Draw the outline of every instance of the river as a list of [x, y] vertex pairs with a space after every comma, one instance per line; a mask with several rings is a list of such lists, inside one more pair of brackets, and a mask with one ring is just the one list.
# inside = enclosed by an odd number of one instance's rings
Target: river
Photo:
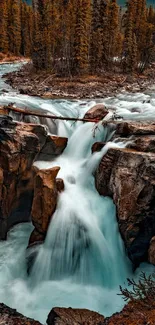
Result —
[[[144, 263], [133, 275], [131, 264], [125, 253], [124, 245], [120, 236], [117, 223], [115, 207], [111, 199], [107, 197], [101, 197], [95, 189], [93, 173], [100, 160], [109, 147], [115, 146], [124, 147], [125, 143], [121, 142], [117, 143], [110, 142], [111, 134], [108, 129], [99, 124], [94, 134], [94, 124], [90, 123], [59, 121], [57, 125], [58, 135], [67, 136], [69, 140], [67, 147], [63, 154], [55, 160], [48, 162], [34, 162], [39, 168], [49, 168], [53, 166], [61, 166], [59, 177], [63, 178], [65, 185], [65, 191], [59, 195], [58, 205], [49, 227], [45, 243], [38, 250], [38, 254], [30, 276], [27, 275], [26, 258], [26, 249], [29, 237], [33, 228], [32, 224], [21, 224], [16, 226], [9, 232], [7, 241], [0, 242], [0, 301], [5, 303], [27, 316], [37, 319], [44, 323], [51, 308], [57, 306], [64, 307], [87, 308], [101, 313], [108, 316], [122, 308], [124, 304], [122, 297], [118, 295], [119, 291], [119, 285], [126, 286], [126, 279], [130, 277], [137, 279], [141, 271], [150, 272], [155, 268]], [[77, 117], [83, 117], [86, 111], [95, 104], [97, 100], [87, 101], [49, 100], [19, 94], [6, 84], [4, 80], [0, 79], [0, 104], [14, 103], [17, 107], [36, 109], [40, 109], [64, 116]], [[155, 94], [128, 94], [124, 93], [112, 98], [107, 98], [99, 101], [106, 104], [110, 110], [109, 117], [116, 111], [117, 116], [137, 120], [152, 119], [155, 115]], [[91, 154], [91, 145], [97, 141], [104, 141], [108, 143], [100, 153]], [[1, 77], [5, 72], [19, 68], [20, 64], [0, 66], [0, 73]]]

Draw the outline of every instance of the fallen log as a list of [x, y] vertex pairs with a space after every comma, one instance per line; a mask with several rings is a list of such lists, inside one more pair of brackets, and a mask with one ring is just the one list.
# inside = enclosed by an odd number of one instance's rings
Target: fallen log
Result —
[[97, 123], [101, 120], [96, 118], [94, 119], [83, 118], [67, 117], [57, 116], [50, 114], [44, 114], [41, 112], [33, 111], [27, 110], [29, 109], [23, 110], [25, 109], [17, 108], [13, 107], [13, 105], [7, 105], [9, 106], [4, 106], [4, 110], [5, 109], [8, 111], [13, 111], [13, 112], [22, 114], [26, 115], [30, 115], [39, 117], [50, 118], [54, 120], [58, 120], [75, 121], [73, 122], [79, 121], [84, 122]]

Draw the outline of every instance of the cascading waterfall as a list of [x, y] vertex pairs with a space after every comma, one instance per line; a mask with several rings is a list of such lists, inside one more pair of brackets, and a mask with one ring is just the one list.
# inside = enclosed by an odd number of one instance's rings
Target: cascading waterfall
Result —
[[[140, 270], [149, 271], [148, 265], [143, 265], [133, 276], [131, 264], [126, 256], [123, 243], [118, 230], [115, 207], [111, 199], [107, 197], [100, 197], [95, 187], [93, 174], [100, 160], [110, 147], [125, 147], [124, 142], [110, 142], [114, 130], [103, 126], [99, 123], [97, 129], [93, 123], [82, 124], [81, 122], [74, 123], [61, 121], [53, 125], [45, 119], [41, 121], [33, 118], [30, 122], [45, 123], [50, 131], [69, 138], [68, 145], [63, 154], [58, 158], [50, 162], [35, 162], [39, 168], [50, 168], [54, 166], [61, 166], [58, 176], [64, 179], [65, 189], [59, 196], [57, 208], [50, 224], [45, 242], [42, 246], [38, 247], [37, 256], [30, 275], [27, 275], [26, 250], [28, 239], [33, 228], [31, 224], [24, 224], [14, 227], [8, 235], [8, 241], [0, 243], [0, 301], [5, 303], [26, 315], [45, 322], [48, 314], [52, 307], [57, 306], [80, 308], [88, 308], [102, 313], [107, 316], [121, 309], [124, 303], [121, 297], [117, 295], [119, 291], [119, 285], [126, 285], [126, 277], [138, 277]], [[78, 101], [71, 102], [62, 100], [44, 100], [39, 98], [20, 95], [8, 89], [10, 93], [0, 94], [1, 105], [14, 102], [16, 106], [30, 108], [35, 110], [40, 108], [62, 116], [82, 116], [95, 102], [82, 103]], [[109, 107], [114, 103], [116, 107], [116, 113], [138, 119], [138, 113], [131, 112], [132, 105], [136, 107], [138, 101], [148, 99], [148, 95], [135, 95], [131, 98], [125, 95], [121, 97], [104, 100]], [[91, 154], [92, 144], [97, 141], [108, 142], [101, 151]], [[143, 109], [142, 118], [153, 115]], [[0, 88], [4, 87], [5, 83], [1, 81]], [[154, 106], [154, 98], [150, 104]], [[5, 66], [1, 70], [5, 71]]]
[[[61, 279], [70, 277], [78, 283], [82, 283], [103, 285], [107, 287], [122, 283], [125, 279], [130, 269], [129, 264], [125, 255], [122, 242], [119, 235], [115, 214], [115, 208], [113, 202], [108, 198], [104, 198], [99, 195], [95, 188], [92, 172], [103, 155], [103, 151], [106, 152], [105, 148], [99, 153], [95, 153], [91, 156], [91, 146], [97, 140], [101, 140], [105, 141], [107, 136], [107, 129], [101, 125], [95, 132], [96, 133], [93, 137], [93, 124], [88, 123], [83, 125], [80, 123], [76, 128], [69, 141], [67, 148], [61, 157], [52, 162], [46, 163], [41, 161], [35, 164], [40, 168], [50, 167], [59, 165], [61, 169], [58, 175], [63, 178], [65, 185], [65, 189], [64, 193], [60, 194], [58, 205], [49, 228], [45, 243], [40, 249], [32, 273], [33, 283], [53, 279]], [[125, 146], [121, 143], [115, 144], [111, 142], [110, 146]]]

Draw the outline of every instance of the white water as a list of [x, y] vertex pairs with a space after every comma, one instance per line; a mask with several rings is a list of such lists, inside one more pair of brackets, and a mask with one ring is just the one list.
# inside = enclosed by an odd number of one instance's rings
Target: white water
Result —
[[[27, 276], [26, 267], [26, 248], [29, 236], [33, 228], [30, 224], [17, 225], [9, 234], [8, 241], [0, 243], [0, 300], [26, 315], [45, 322], [48, 314], [52, 307], [57, 306], [87, 308], [98, 311], [106, 316], [121, 309], [124, 303], [119, 295], [119, 285], [125, 285], [126, 277], [133, 277], [131, 265], [125, 254], [123, 243], [119, 234], [114, 204], [110, 198], [100, 196], [95, 189], [93, 173], [102, 157], [111, 146], [124, 146], [124, 143], [114, 143], [108, 142], [101, 152], [91, 155], [91, 145], [97, 141], [109, 141], [111, 133], [101, 125], [95, 130], [93, 124], [88, 124], [65, 122], [57, 122], [57, 134], [69, 137], [69, 143], [64, 153], [54, 161], [48, 162], [35, 162], [39, 167], [44, 168], [55, 166], [61, 167], [58, 177], [62, 177], [65, 184], [65, 191], [60, 194], [57, 209], [52, 219], [44, 245], [39, 248], [37, 258], [30, 277]], [[96, 102], [83, 103], [77, 102], [44, 100], [9, 92], [0, 96], [0, 102], [7, 103], [11, 101], [22, 107], [26, 106], [35, 109], [41, 108], [63, 116], [81, 116]], [[150, 109], [155, 113], [155, 103], [152, 98], [151, 109], [149, 104], [146, 111], [142, 103], [146, 95], [125, 96], [115, 99], [108, 99], [104, 100], [109, 106], [116, 105], [118, 115], [129, 114], [134, 118], [149, 117]], [[138, 105], [143, 112], [139, 113], [131, 113], [131, 107]], [[137, 272], [137, 276], [142, 268], [149, 272], [149, 265], [144, 265]]]

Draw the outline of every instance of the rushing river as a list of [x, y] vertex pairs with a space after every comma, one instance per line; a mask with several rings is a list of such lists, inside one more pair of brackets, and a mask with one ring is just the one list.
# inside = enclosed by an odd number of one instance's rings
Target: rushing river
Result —
[[[50, 162], [34, 162], [41, 168], [49, 168], [53, 166], [61, 166], [59, 177], [63, 178], [65, 185], [65, 191], [59, 195], [58, 206], [49, 228], [45, 243], [38, 251], [38, 255], [29, 278], [26, 271], [26, 250], [28, 239], [33, 228], [31, 224], [19, 224], [10, 231], [6, 242], [0, 242], [0, 301], [5, 303], [26, 315], [45, 323], [48, 314], [52, 307], [56, 306], [84, 308], [95, 310], [107, 316], [121, 309], [124, 303], [119, 293], [119, 285], [126, 286], [126, 278], [131, 277], [137, 278], [141, 270], [149, 272], [154, 268], [146, 264], [142, 265], [133, 276], [131, 264], [126, 255], [123, 243], [118, 230], [115, 207], [111, 199], [107, 197], [101, 197], [96, 190], [92, 174], [105, 152], [112, 146], [124, 146], [124, 142], [116, 144], [109, 142], [112, 133], [106, 128], [99, 124], [94, 133], [94, 123], [84, 124], [80, 122], [76, 123], [61, 121], [57, 123], [57, 133], [62, 136], [67, 136], [69, 139], [67, 148], [59, 158]], [[35, 97], [21, 95], [14, 91], [1, 78], [0, 83], [0, 104], [15, 103], [16, 106], [34, 109], [40, 109], [64, 116], [75, 117], [82, 117], [87, 110], [95, 104], [95, 100], [87, 102], [83, 101], [53, 100], [45, 100]], [[114, 107], [118, 116], [131, 119], [152, 119], [155, 114], [155, 94], [122, 94], [116, 97], [99, 100], [108, 106], [111, 112], [109, 116], [113, 114]], [[108, 143], [100, 153], [91, 154], [91, 145], [97, 141], [104, 141]], [[18, 65], [0, 65], [0, 75], [19, 67]]]

